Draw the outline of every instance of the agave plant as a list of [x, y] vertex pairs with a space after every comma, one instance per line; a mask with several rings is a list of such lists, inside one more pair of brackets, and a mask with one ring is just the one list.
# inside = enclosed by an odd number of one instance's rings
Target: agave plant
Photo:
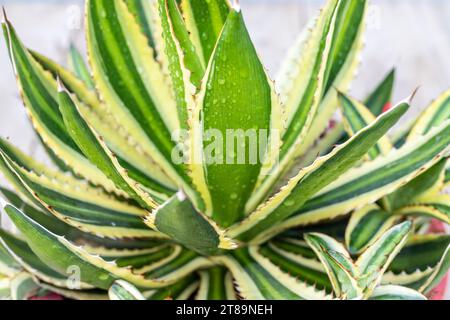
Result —
[[[250, 39], [238, 3], [224, 0], [86, 0], [86, 32], [89, 66], [85, 65], [81, 54], [71, 48], [71, 68], [66, 68], [23, 45], [6, 14], [2, 28], [26, 112], [55, 166], [48, 167], [23, 153], [5, 139], [0, 140], [0, 169], [16, 191], [3, 188], [4, 209], [20, 233], [16, 235], [0, 229], [0, 292], [15, 298], [26, 298], [43, 289], [74, 299], [357, 299], [422, 299], [443, 277], [449, 268], [449, 236], [425, 233], [430, 218], [449, 223], [449, 196], [441, 194], [450, 177], [446, 159], [450, 141], [450, 92], [446, 92], [392, 139], [387, 134], [409, 108], [410, 99], [388, 109], [392, 88], [392, 74], [362, 103], [345, 94], [356, 72], [363, 43], [367, 0], [329, 0], [290, 52], [275, 83], [269, 78]], [[341, 124], [332, 119], [340, 106], [344, 117]]]

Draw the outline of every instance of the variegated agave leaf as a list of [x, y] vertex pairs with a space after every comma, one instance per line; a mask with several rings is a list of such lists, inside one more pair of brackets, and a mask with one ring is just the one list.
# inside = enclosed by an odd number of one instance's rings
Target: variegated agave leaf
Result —
[[[392, 139], [387, 134], [409, 108], [410, 101], [403, 101], [390, 109], [394, 76], [392, 71], [363, 103], [345, 94], [358, 66], [368, 5], [366, 0], [328, 0], [286, 60], [276, 82], [271, 80], [252, 42], [238, 1], [218, 0], [86, 0], [86, 37], [87, 59], [72, 45], [69, 51], [68, 68], [25, 46], [6, 14], [2, 25], [6, 44], [23, 103], [34, 129], [53, 163], [49, 166], [15, 148], [8, 139], [0, 139], [0, 169], [10, 186], [0, 187], [1, 207], [19, 231], [17, 235], [0, 228], [0, 297], [23, 299], [52, 292], [69, 299], [157, 300], [172, 299], [420, 299], [439, 283], [449, 267], [448, 236], [425, 236], [422, 231], [431, 218], [449, 222], [449, 197], [441, 193], [448, 182], [449, 129], [448, 91], [431, 104], [415, 122]], [[337, 123], [324, 132], [340, 104], [344, 114], [344, 124]]]
[[368, 299], [379, 284], [383, 275], [393, 260], [405, 243], [412, 228], [412, 223], [408, 221], [393, 227], [389, 229], [378, 237], [375, 242], [366, 249], [358, 258], [354, 263], [344, 246], [328, 236], [316, 233], [306, 234], [305, 239], [317, 255], [322, 263], [329, 277], [335, 293], [339, 299]]

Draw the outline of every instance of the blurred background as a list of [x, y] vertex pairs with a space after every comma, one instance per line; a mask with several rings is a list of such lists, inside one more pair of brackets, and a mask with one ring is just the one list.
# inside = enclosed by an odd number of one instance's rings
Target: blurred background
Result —
[[[395, 65], [397, 73], [394, 102], [409, 96], [416, 87], [420, 85], [420, 90], [406, 119], [417, 114], [436, 97], [450, 86], [450, 0], [372, 0], [370, 4], [365, 48], [359, 74], [353, 85], [351, 92], [353, 96], [362, 99]], [[80, 50], [84, 51], [83, 14], [84, 9], [82, 0], [0, 0], [0, 5], [5, 6], [9, 18], [13, 23], [26, 45], [64, 64], [66, 63], [68, 48], [72, 41]], [[251, 35], [260, 54], [271, 75], [275, 75], [286, 53], [310, 18], [316, 15], [324, 0], [240, 0]], [[10, 63], [2, 36], [0, 42], [0, 136], [9, 138], [13, 143], [40, 160], [47, 161], [27, 119], [18, 94]]]

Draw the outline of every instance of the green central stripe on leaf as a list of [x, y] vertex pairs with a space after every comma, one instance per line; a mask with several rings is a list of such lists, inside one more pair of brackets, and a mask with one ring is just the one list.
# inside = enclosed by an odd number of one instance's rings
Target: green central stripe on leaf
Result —
[[261, 155], [266, 151], [266, 145], [260, 142], [269, 137], [270, 127], [271, 103], [271, 91], [265, 71], [260, 61], [244, 24], [241, 12], [232, 11], [229, 16], [217, 45], [208, 69], [207, 78], [203, 91], [201, 118], [204, 136], [203, 146], [205, 166], [205, 175], [212, 203], [212, 218], [223, 227], [229, 226], [243, 217], [244, 207], [254, 187], [262, 165]]

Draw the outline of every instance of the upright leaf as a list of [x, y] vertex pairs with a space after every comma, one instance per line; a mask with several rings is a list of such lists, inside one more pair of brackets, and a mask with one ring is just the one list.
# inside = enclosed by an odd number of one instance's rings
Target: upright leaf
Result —
[[341, 2], [337, 0], [327, 1], [326, 7], [321, 11], [309, 39], [305, 44], [304, 51], [304, 55], [300, 61], [293, 61], [291, 68], [299, 73], [297, 77], [288, 78], [289, 91], [284, 99], [283, 121], [286, 129], [280, 133], [282, 142], [279, 153], [279, 161], [275, 162], [272, 168], [259, 177], [258, 186], [247, 207], [247, 211], [253, 210], [255, 206], [267, 196], [267, 194], [283, 173], [288, 169], [295, 157], [298, 147], [303, 143], [311, 125], [321, 100], [324, 93], [327, 74], [327, 64], [329, 60], [333, 33], [337, 22], [335, 13], [338, 6]]
[[206, 212], [222, 227], [226, 227], [242, 218], [245, 205], [254, 187], [262, 166], [261, 154], [265, 153], [270, 130], [272, 105], [272, 92], [266, 73], [258, 57], [245, 26], [241, 11], [233, 10], [229, 15], [212, 57], [193, 117], [191, 134], [200, 136], [192, 145], [193, 180], [198, 185], [204, 185], [206, 179], [207, 185], [204, 196], [207, 200]]
[[[353, 0], [351, 1], [341, 1], [337, 14], [336, 21], [336, 25], [333, 37], [333, 43], [330, 54], [332, 57], [329, 61], [327, 72], [328, 75], [326, 88], [328, 88], [324, 95], [312, 124], [308, 133], [304, 140], [298, 149], [297, 155], [303, 155], [315, 142], [322, 134], [323, 134], [338, 106], [338, 99], [336, 90], [333, 87], [345, 92], [347, 92], [360, 64], [360, 58], [364, 45], [365, 20], [368, 10], [368, 1], [364, 0]], [[299, 47], [297, 55], [302, 52], [301, 47]], [[298, 76], [301, 76], [301, 72]]]

